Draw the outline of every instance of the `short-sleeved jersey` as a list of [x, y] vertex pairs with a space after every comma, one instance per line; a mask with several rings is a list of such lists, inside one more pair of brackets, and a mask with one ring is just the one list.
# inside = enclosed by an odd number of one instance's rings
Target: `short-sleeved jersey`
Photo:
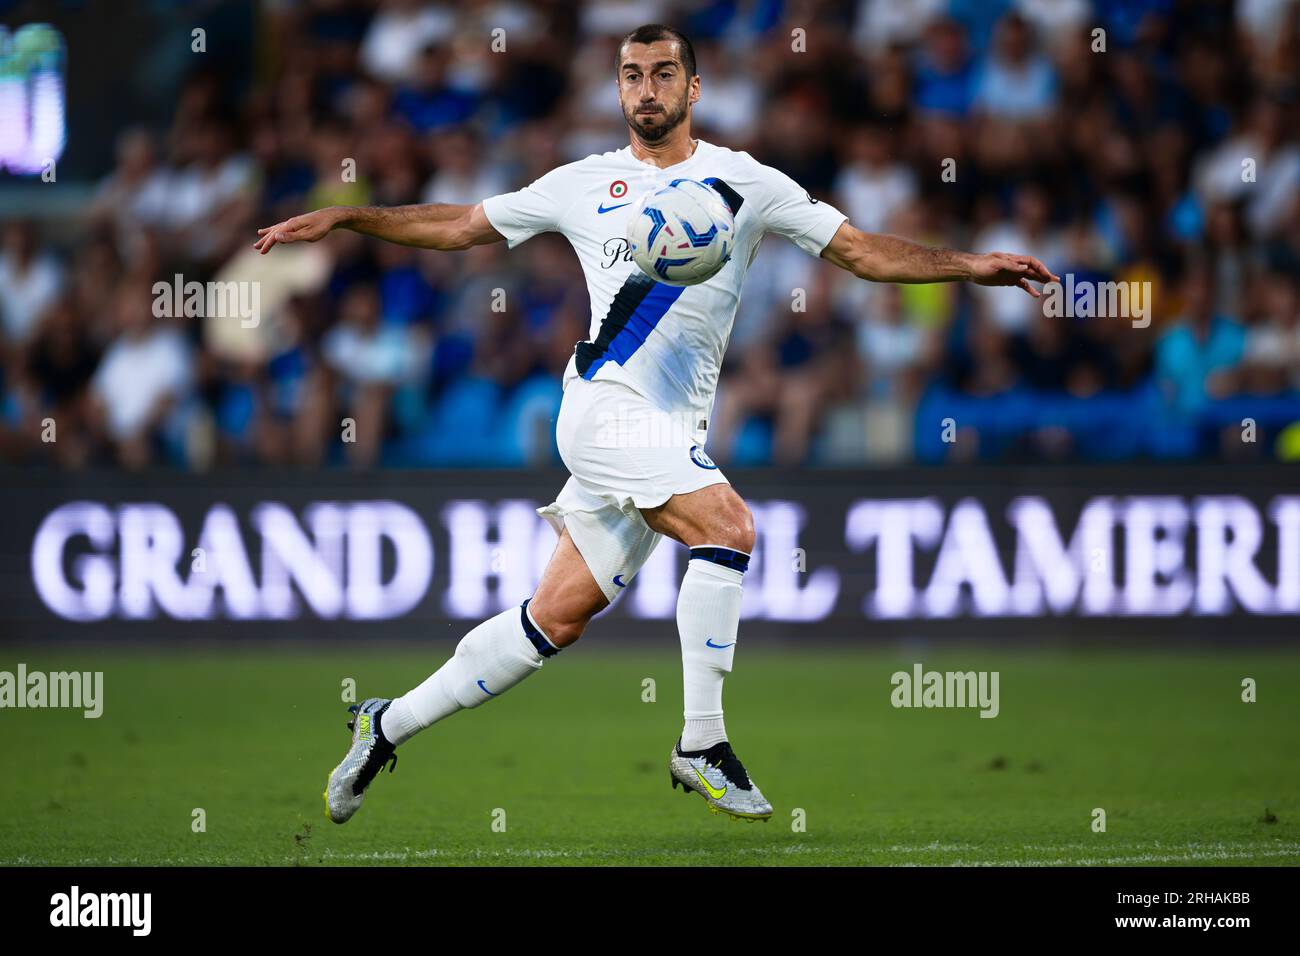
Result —
[[[565, 385], [574, 377], [622, 382], [666, 412], [687, 415], [703, 438], [745, 274], [764, 235], [777, 232], [817, 257], [847, 217], [829, 204], [817, 201], [786, 175], [753, 159], [750, 155], [700, 141], [691, 157], [664, 170], [633, 157], [630, 147], [585, 158], [553, 170], [519, 191], [486, 199], [482, 204], [488, 220], [512, 247], [539, 233], [557, 231], [566, 237], [577, 254], [586, 279], [592, 311], [589, 340], [579, 343], [565, 375]], [[725, 199], [735, 216], [736, 233], [730, 261], [709, 281], [688, 287], [672, 286], [651, 279], [634, 264], [626, 238], [629, 215], [641, 196], [682, 177], [708, 183]]]

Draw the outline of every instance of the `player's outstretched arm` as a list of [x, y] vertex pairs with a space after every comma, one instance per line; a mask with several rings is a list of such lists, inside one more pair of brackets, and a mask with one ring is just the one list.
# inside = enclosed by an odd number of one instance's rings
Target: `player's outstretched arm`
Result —
[[897, 236], [866, 233], [844, 222], [821, 253], [822, 257], [861, 278], [879, 282], [920, 283], [951, 281], [969, 281], [986, 286], [1018, 286], [1035, 298], [1042, 294], [1030, 285], [1030, 280], [1039, 282], [1060, 281], [1040, 261], [1031, 256], [998, 252], [978, 254], [921, 245]]
[[460, 250], [505, 239], [491, 224], [480, 203], [474, 205], [434, 204], [387, 207], [356, 207], [334, 206], [297, 216], [258, 231], [259, 238], [254, 244], [263, 255], [276, 245], [302, 241], [315, 242], [336, 228], [344, 228], [399, 244], [444, 251]]

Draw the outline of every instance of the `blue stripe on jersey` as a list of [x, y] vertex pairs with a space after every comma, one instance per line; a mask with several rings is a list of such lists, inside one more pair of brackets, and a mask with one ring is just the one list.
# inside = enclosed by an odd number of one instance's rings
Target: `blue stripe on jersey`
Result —
[[[621, 367], [643, 345], [650, 333], [684, 291], [685, 287], [668, 285], [656, 282], [643, 296], [617, 333], [611, 338], [601, 354], [593, 359], [585, 370], [580, 370], [582, 378], [591, 380], [607, 360], [614, 359]], [[629, 280], [644, 279], [638, 271]], [[607, 316], [605, 322], [609, 322], [613, 316]]]
[[715, 177], [709, 177], [702, 181], [721, 194], [728, 205], [733, 215], [737, 215], [745, 199], [724, 181]]

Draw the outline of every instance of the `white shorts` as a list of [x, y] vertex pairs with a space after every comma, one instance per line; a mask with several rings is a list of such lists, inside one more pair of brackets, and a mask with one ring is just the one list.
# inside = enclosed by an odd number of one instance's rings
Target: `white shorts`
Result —
[[702, 435], [677, 417], [652, 406], [641, 396], [621, 383], [574, 378], [566, 386], [557, 422], [557, 446], [571, 475], [554, 503], [537, 510], [559, 532], [566, 528], [607, 599], [612, 602], [648, 559], [662, 536], [650, 529], [638, 509], [659, 507], [671, 497], [728, 481], [700, 446]]

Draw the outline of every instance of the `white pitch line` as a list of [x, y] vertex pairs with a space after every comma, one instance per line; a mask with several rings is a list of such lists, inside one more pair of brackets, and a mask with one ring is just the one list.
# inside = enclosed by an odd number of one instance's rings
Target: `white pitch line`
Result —
[[[1257, 848], [1270, 848], [1300, 851], [1300, 842], [1236, 843], [1213, 842], [1163, 843], [1158, 841], [1150, 843], [1126, 843], [1110, 846], [1085, 843], [1054, 845], [1022, 844], [1007, 846], [1007, 851], [1016, 849], [1039, 853], [1096, 852], [1111, 850], [1117, 852], [1140, 850], [1250, 850]], [[997, 849], [987, 844], [955, 843], [950, 844], [933, 843], [920, 845], [894, 845], [884, 848], [879, 852], [902, 853], [923, 853], [930, 852], [951, 853]]]
[[[1114, 851], [1128, 855], [1071, 858], [1063, 857], [1047, 860], [953, 861], [944, 864], [959, 866], [1057, 866], [1080, 865], [1084, 866], [1182, 860], [1243, 859], [1300, 856], [1300, 843], [1273, 845], [1191, 843], [1184, 845], [1154, 844], [1131, 844], [1114, 847]], [[327, 849], [323, 854], [324, 860], [387, 860], [443, 858], [454, 860], [473, 858], [536, 858], [604, 859], [625, 856], [617, 851], [510, 848], [491, 850], [477, 848], [470, 850], [442, 852], [435, 849], [340, 853]], [[732, 855], [801, 855], [818, 854], [832, 856], [862, 855], [851, 848], [800, 845], [782, 846], [732, 848], [725, 852]], [[990, 848], [966, 844], [932, 844], [920, 846], [893, 846], [865, 854], [882, 853], [967, 852]], [[718, 851], [703, 848], [696, 850], [651, 850], [637, 855], [677, 857], [717, 857]], [[1103, 848], [1083, 846], [1041, 846], [1022, 844], [1019, 849], [1039, 853], [1095, 852]], [[1164, 853], [1131, 853], [1146, 849], [1172, 851]]]
[[1205, 852], [1194, 851], [1184, 854], [1146, 854], [1093, 858], [1062, 858], [1051, 860], [1002, 861], [954, 861], [947, 865], [981, 867], [1006, 866], [1018, 867], [1031, 866], [1075, 866], [1086, 867], [1106, 865], [1126, 865], [1165, 862], [1190, 862], [1214, 860], [1250, 860], [1255, 859], [1300, 856], [1300, 850], [1259, 850], [1238, 853], [1226, 851]]
[[[1272, 859], [1300, 855], [1300, 842], [1259, 844], [1194, 842], [1185, 844], [1144, 843], [1113, 846], [1019, 844], [1013, 849], [1034, 854], [1058, 854], [1050, 859], [960, 859], [943, 861], [942, 866], [1087, 866], [1222, 860]], [[630, 859], [620, 851], [550, 848], [506, 848], [494, 849], [478, 848], [446, 851], [435, 848], [419, 849], [405, 848], [380, 851], [341, 852], [328, 848], [320, 854], [323, 861], [399, 862], [409, 860], [445, 860], [456, 863], [469, 859]], [[721, 855], [787, 856], [816, 855], [840, 857], [870, 858], [879, 854], [966, 853], [990, 850], [988, 845], [931, 843], [919, 845], [894, 845], [873, 850], [869, 849], [798, 844], [779, 846], [735, 847], [720, 851], [708, 848], [647, 850], [636, 856], [680, 858], [715, 858]], [[21, 856], [0, 861], [0, 866], [65, 865], [98, 866], [144, 865], [153, 866], [199, 865], [229, 865], [229, 859], [187, 858], [84, 858], [70, 862]], [[283, 864], [309, 863], [313, 855], [309, 851], [300, 856], [285, 856]], [[1092, 856], [1062, 856], [1058, 855], [1087, 852]]]

